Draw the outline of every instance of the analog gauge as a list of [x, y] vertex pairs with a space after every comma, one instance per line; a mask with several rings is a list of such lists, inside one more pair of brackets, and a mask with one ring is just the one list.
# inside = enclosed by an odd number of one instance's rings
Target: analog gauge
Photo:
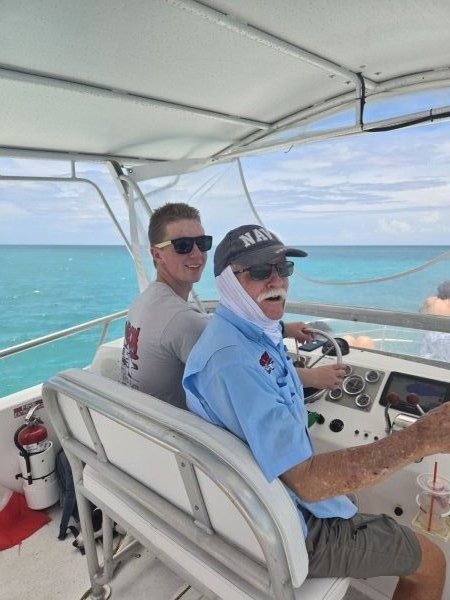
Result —
[[357, 396], [355, 400], [355, 404], [359, 407], [361, 408], [365, 408], [369, 406], [371, 402], [371, 398], [368, 394], [364, 393], [362, 393]]
[[353, 371], [352, 366], [347, 364], [346, 366], [345, 364], [345, 376], [347, 376], [351, 375], [352, 371]]
[[374, 370], [370, 370], [365, 373], [365, 380], [370, 383], [375, 383], [379, 380], [380, 376], [380, 374], [378, 371]]
[[337, 388], [329, 391], [328, 394], [329, 399], [336, 401], [340, 400], [342, 398], [343, 394], [342, 390], [341, 388]]
[[364, 390], [365, 386], [365, 381], [361, 376], [357, 375], [351, 375], [345, 379], [343, 383], [343, 389], [347, 394], [351, 395], [355, 395], [359, 394]]

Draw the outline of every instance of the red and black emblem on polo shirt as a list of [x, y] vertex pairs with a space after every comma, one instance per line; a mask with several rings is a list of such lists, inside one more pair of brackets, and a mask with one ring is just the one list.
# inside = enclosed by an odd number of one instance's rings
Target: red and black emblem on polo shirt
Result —
[[260, 365], [270, 374], [273, 370], [274, 368], [274, 364], [273, 360], [269, 355], [267, 351], [265, 351], [261, 356], [259, 360]]

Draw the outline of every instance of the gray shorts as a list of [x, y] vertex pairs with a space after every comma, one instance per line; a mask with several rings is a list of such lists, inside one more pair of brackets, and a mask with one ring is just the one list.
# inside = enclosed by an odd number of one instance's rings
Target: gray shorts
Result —
[[399, 524], [392, 518], [384, 514], [376, 515], [359, 513], [351, 519], [332, 518], [328, 519], [318, 519], [311, 515], [307, 518], [308, 533], [306, 544], [309, 557], [309, 577], [344, 577], [365, 578], [385, 575], [406, 576], [416, 571], [421, 561], [421, 549], [417, 538], [412, 530]]

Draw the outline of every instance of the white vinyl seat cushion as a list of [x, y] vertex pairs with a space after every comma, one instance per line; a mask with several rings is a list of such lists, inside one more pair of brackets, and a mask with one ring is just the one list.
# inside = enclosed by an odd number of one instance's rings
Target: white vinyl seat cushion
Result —
[[[186, 513], [192, 513], [175, 460], [181, 440], [191, 440], [194, 445], [225, 465], [249, 487], [270, 517], [281, 539], [293, 588], [298, 591], [301, 600], [340, 600], [349, 586], [349, 578], [307, 579], [308, 559], [297, 509], [286, 489], [279, 479], [268, 482], [255, 461], [247, 445], [231, 433], [207, 422], [195, 415], [125, 386], [105, 377], [88, 371], [73, 369], [60, 375], [70, 383], [71, 393], [59, 395], [60, 407], [75, 437], [88, 447], [93, 448], [85, 424], [75, 403], [78, 388], [82, 397], [87, 394], [93, 424], [110, 463], [149, 488]], [[110, 508], [124, 526], [128, 524], [182, 566], [192, 562], [192, 572], [201, 575], [200, 580], [224, 598], [243, 598], [241, 590], [214, 569], [214, 565], [202, 563], [196, 554], [192, 554], [158, 530], [152, 522], [148, 522], [126, 502], [126, 495], [121, 488], [110, 484], [108, 478], [99, 471], [99, 467], [86, 465], [84, 469], [84, 485], [106, 508]], [[217, 486], [213, 472], [208, 474], [209, 461], [205, 461], [205, 472], [200, 463], [194, 467], [214, 530], [224, 539], [240, 548], [257, 562], [266, 562], [253, 531], [226, 493]], [[122, 414], [126, 422], [127, 412], [138, 423], [154, 423], [154, 439], [140, 431], [140, 425], [126, 427], [107, 415]], [[158, 457], [155, 462], [151, 458], [153, 454]]]
[[[111, 491], [109, 482], [102, 474], [86, 465], [83, 475], [83, 483], [86, 489], [98, 499], [99, 503], [107, 506], [110, 511], [119, 515], [121, 524], [130, 526], [148, 539], [150, 543], [184, 566], [202, 580], [210, 589], [214, 589], [223, 598], [227, 600], [248, 600], [247, 596], [226, 579], [186, 551], [141, 516], [124, 500]], [[307, 578], [300, 587], [295, 588], [295, 597], [299, 600], [341, 600], [349, 586], [349, 578], [325, 578], [311, 579]]]

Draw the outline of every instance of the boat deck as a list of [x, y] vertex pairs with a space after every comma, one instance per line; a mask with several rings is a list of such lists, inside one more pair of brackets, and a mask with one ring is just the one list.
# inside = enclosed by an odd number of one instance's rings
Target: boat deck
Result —
[[[86, 598], [90, 585], [85, 557], [72, 544], [73, 538], [70, 532], [62, 542], [57, 539], [60, 516], [60, 507], [53, 507], [47, 511], [52, 519], [49, 524], [43, 527], [19, 545], [1, 552], [0, 578], [2, 582], [2, 597], [9, 600], [20, 600], [30, 596], [31, 591], [35, 600], [79, 600]], [[150, 597], [159, 600], [182, 598], [186, 600], [199, 600], [202, 596], [193, 590], [148, 551], [143, 548], [136, 552], [126, 565], [120, 565], [117, 569], [112, 588], [111, 598], [148, 598], [151, 589]], [[117, 538], [117, 545], [122, 542]]]
[[[20, 600], [32, 596], [34, 600], [83, 600], [88, 597], [90, 585], [85, 557], [72, 545], [73, 537], [69, 534], [63, 542], [57, 539], [60, 516], [60, 507], [53, 507], [47, 511], [52, 521], [18, 545], [0, 553], [0, 579], [2, 583], [1, 597], [10, 600]], [[181, 579], [146, 549], [141, 548], [125, 564], [118, 567], [111, 586], [111, 598], [116, 600], [131, 598], [135, 600], [152, 598], [152, 600], [201, 600], [205, 597]], [[368, 597], [354, 588], [349, 588], [344, 600], [367, 600]], [[122, 545], [124, 541], [117, 538], [117, 545]]]

